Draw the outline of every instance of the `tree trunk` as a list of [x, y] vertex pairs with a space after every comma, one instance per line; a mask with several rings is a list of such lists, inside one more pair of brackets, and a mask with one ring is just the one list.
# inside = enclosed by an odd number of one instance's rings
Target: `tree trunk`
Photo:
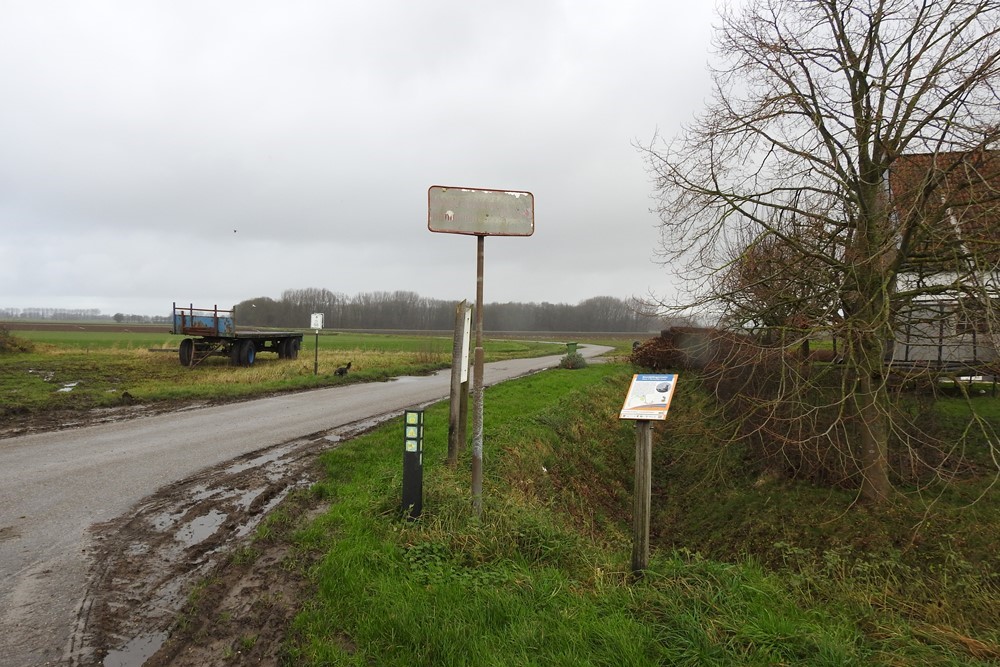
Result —
[[863, 500], [868, 504], [877, 505], [886, 501], [889, 497], [892, 489], [888, 475], [888, 399], [885, 386], [880, 379], [876, 381], [869, 369], [862, 369], [855, 398], [860, 424], [860, 451], [856, 453], [860, 465], [862, 476], [860, 492]]

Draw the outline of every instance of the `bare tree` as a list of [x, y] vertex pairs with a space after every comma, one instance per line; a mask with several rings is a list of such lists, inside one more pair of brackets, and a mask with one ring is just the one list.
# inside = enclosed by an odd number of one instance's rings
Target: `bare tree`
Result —
[[[714, 95], [706, 110], [671, 143], [656, 139], [643, 150], [656, 180], [665, 259], [699, 284], [715, 288], [695, 293], [695, 303], [730, 303], [744, 289], [741, 319], [803, 308], [813, 325], [820, 325], [814, 315], [836, 314], [836, 333], [842, 342], [846, 376], [842, 389], [843, 414], [857, 419], [858, 439], [849, 452], [859, 467], [861, 497], [878, 504], [891, 494], [886, 451], [893, 427], [890, 393], [885, 381], [886, 342], [893, 339], [899, 284], [934, 228], [920, 212], [935, 198], [949, 166], [928, 173], [908, 215], [896, 211], [887, 184], [895, 162], [909, 154], [951, 154], [962, 164], [1000, 139], [997, 91], [1000, 53], [1000, 0], [753, 0], [722, 12], [715, 43], [721, 64], [713, 69]], [[786, 287], [805, 286], [821, 275], [822, 282], [809, 290], [774, 289], [763, 299], [752, 296], [752, 284], [774, 286], [758, 274], [760, 254], [770, 258]], [[970, 279], [951, 288], [959, 292], [982, 292], [983, 282]], [[908, 300], [920, 297], [919, 285], [906, 286]], [[809, 221], [809, 233], [799, 233], [793, 221]], [[986, 257], [978, 265], [997, 267]]]

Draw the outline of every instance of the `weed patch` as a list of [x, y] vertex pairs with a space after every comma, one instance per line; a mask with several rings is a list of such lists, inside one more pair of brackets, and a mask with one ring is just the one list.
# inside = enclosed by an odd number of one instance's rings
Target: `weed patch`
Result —
[[0, 355], [31, 353], [34, 349], [34, 345], [29, 341], [11, 334], [9, 330], [4, 326], [0, 326]]

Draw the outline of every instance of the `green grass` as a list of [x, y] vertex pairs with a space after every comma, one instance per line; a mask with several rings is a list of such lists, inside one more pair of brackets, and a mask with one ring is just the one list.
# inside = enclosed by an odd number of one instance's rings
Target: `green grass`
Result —
[[[87, 351], [108, 350], [131, 350], [153, 348], [174, 349], [185, 336], [171, 334], [168, 330], [152, 331], [138, 326], [134, 332], [18, 330], [12, 333], [18, 338], [62, 348]], [[452, 341], [450, 337], [430, 336], [324, 332], [318, 336], [319, 351], [353, 351], [404, 352], [419, 353], [430, 351], [436, 354], [451, 352]], [[487, 354], [500, 355], [523, 354], [528, 357], [537, 354], [539, 350], [551, 355], [565, 350], [564, 346], [559, 344], [540, 344], [534, 341], [518, 340], [488, 340], [484, 343]], [[315, 351], [317, 336], [310, 330], [303, 333], [303, 353]]]
[[[224, 357], [210, 357], [194, 369], [180, 366], [175, 348], [183, 337], [143, 330], [131, 333], [89, 332], [16, 331], [14, 338], [30, 342], [30, 350], [0, 354], [0, 415], [42, 415], [48, 412], [118, 406], [126, 402], [232, 400], [352, 382], [381, 381], [395, 376], [425, 374], [451, 366], [451, 339], [429, 337], [352, 334], [319, 336], [318, 355], [314, 336], [305, 336], [298, 360], [279, 360], [276, 354], [261, 354], [252, 368], [231, 367]], [[485, 341], [486, 361], [560, 353], [566, 349], [562, 345], [521, 341]], [[333, 369], [352, 360], [352, 372], [345, 377], [332, 376]], [[313, 374], [318, 358], [318, 374]]]
[[[919, 494], [903, 496], [880, 514], [853, 505], [852, 494], [762, 478], [736, 447], [721, 452], [705, 411], [707, 398], [682, 378], [668, 422], [656, 425], [653, 554], [647, 575], [636, 583], [629, 574], [633, 425], [616, 419], [632, 370], [609, 364], [574, 371], [554, 370], [488, 389], [486, 396], [484, 510], [480, 520], [471, 511], [467, 451], [457, 469], [445, 465], [447, 410], [442, 404], [426, 411], [424, 514], [418, 521], [401, 520], [401, 425], [398, 421], [323, 455], [327, 478], [313, 490], [331, 501], [331, 509], [302, 532], [304, 544], [322, 555], [312, 574], [317, 593], [296, 619], [287, 647], [290, 665], [976, 665], [1000, 659], [999, 574], [994, 556], [999, 520], [995, 493], [970, 507], [940, 496], [932, 504]], [[988, 476], [965, 480], [973, 488], [989, 484]]]
[[[324, 455], [327, 477], [317, 488], [333, 505], [310, 527], [310, 547], [324, 554], [312, 573], [317, 593], [296, 619], [288, 647], [290, 663], [308, 665], [511, 665], [793, 664], [814, 665], [976, 664], [999, 645], [990, 610], [976, 605], [995, 598], [991, 570], [976, 572], [968, 565], [977, 554], [939, 549], [932, 568], [915, 566], [902, 555], [886, 562], [865, 553], [860, 533], [880, 521], [894, 523], [899, 515], [851, 520], [850, 499], [792, 485], [765, 490], [768, 496], [786, 495], [781, 504], [800, 508], [799, 516], [773, 512], [764, 498], [741, 511], [755, 480], [721, 480], [740, 456], [724, 454], [705, 469], [704, 450], [683, 465], [684, 479], [659, 480], [653, 506], [660, 509], [653, 536], [657, 546], [645, 577], [636, 583], [628, 571], [632, 426], [616, 419], [631, 371], [613, 364], [572, 371], [551, 371], [489, 389], [486, 398], [484, 512], [478, 521], [471, 512], [467, 458], [454, 470], [445, 464], [447, 406], [434, 406], [426, 414], [424, 515], [416, 522], [400, 519], [401, 423], [393, 423]], [[657, 431], [659, 455], [682, 459], [684, 447], [710, 448], [711, 425], [698, 420], [698, 396], [692, 391], [676, 396], [670, 420]], [[788, 542], [768, 545], [778, 557], [765, 561], [753, 555], [754, 540], [743, 543], [739, 525], [725, 524], [726, 512], [775, 527], [785, 522]], [[962, 604], [968, 617], [926, 614], [940, 600], [958, 604], [960, 591], [975, 598]], [[715, 532], [729, 530], [712, 557], [693, 547]], [[816, 541], [797, 542], [796, 532], [811, 530], [829, 540], [826, 550], [812, 551]], [[837, 511], [863, 528], [838, 536], [841, 525], [828, 524]], [[663, 535], [684, 520], [688, 539]], [[675, 521], [663, 513], [677, 503], [688, 513]], [[950, 597], [921, 597], [948, 590]], [[661, 457], [658, 470], [673, 465]]]
[[132, 332], [87, 331], [81, 327], [80, 331], [19, 330], [12, 332], [16, 337], [54, 347], [87, 351], [108, 350], [130, 350], [152, 348], [176, 348], [182, 337], [172, 335], [163, 326], [153, 330], [138, 327]]
[[[400, 419], [323, 455], [325, 477], [311, 492], [331, 505], [328, 511], [299, 527], [278, 511], [258, 529], [258, 540], [294, 539], [296, 553], [306, 553], [315, 594], [297, 616], [286, 643], [288, 665], [974, 665], [1000, 662], [1000, 567], [995, 555], [1000, 538], [1000, 504], [988, 438], [972, 439], [967, 464], [955, 476], [901, 489], [893, 502], [877, 511], [858, 505], [855, 493], [780, 479], [759, 467], [739, 445], [721, 446], [710, 403], [693, 378], [681, 377], [669, 419], [655, 428], [651, 566], [642, 580], [634, 581], [629, 570], [634, 425], [616, 419], [632, 369], [611, 363], [578, 370], [552, 370], [486, 390], [483, 517], [471, 513], [468, 450], [455, 469], [446, 465], [447, 405], [432, 406], [426, 413], [423, 516], [416, 522], [401, 519], [401, 427]], [[222, 363], [184, 370], [170, 353], [152, 353], [124, 338], [111, 345], [38, 342], [36, 352], [0, 355], [0, 399], [51, 410], [56, 401], [74, 401], [53, 391], [74, 377], [90, 378], [67, 395], [127, 390], [154, 397], [298, 389], [339, 380], [312, 378], [312, 357], [306, 350], [296, 363], [262, 357], [252, 369], [231, 368]], [[376, 379], [387, 370], [433, 368], [442, 353], [435, 342], [347, 334], [320, 337], [321, 369], [354, 358], [359, 371], [347, 380]], [[945, 437], [966, 430], [976, 411], [987, 435], [1000, 425], [1000, 399], [978, 394], [915, 402], [913, 409]], [[522, 343], [497, 342], [492, 354], [523, 354]], [[249, 563], [257, 554], [252, 544], [233, 558]], [[186, 387], [184, 378], [199, 377], [208, 389]]]

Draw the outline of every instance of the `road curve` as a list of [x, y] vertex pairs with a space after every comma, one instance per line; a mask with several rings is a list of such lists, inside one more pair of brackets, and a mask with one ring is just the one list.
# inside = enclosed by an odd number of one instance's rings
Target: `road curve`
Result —
[[[427, 377], [406, 377], [383, 383], [357, 384], [169, 413], [124, 422], [0, 439], [0, 667], [66, 664], [74, 614], [85, 592], [87, 572], [91, 569], [89, 527], [121, 516], [157, 489], [232, 458], [301, 437], [448, 397], [451, 372], [446, 370]], [[489, 385], [557, 365], [561, 356], [487, 363], [485, 381]], [[600, 346], [580, 346], [584, 357], [595, 357], [612, 349]]]

